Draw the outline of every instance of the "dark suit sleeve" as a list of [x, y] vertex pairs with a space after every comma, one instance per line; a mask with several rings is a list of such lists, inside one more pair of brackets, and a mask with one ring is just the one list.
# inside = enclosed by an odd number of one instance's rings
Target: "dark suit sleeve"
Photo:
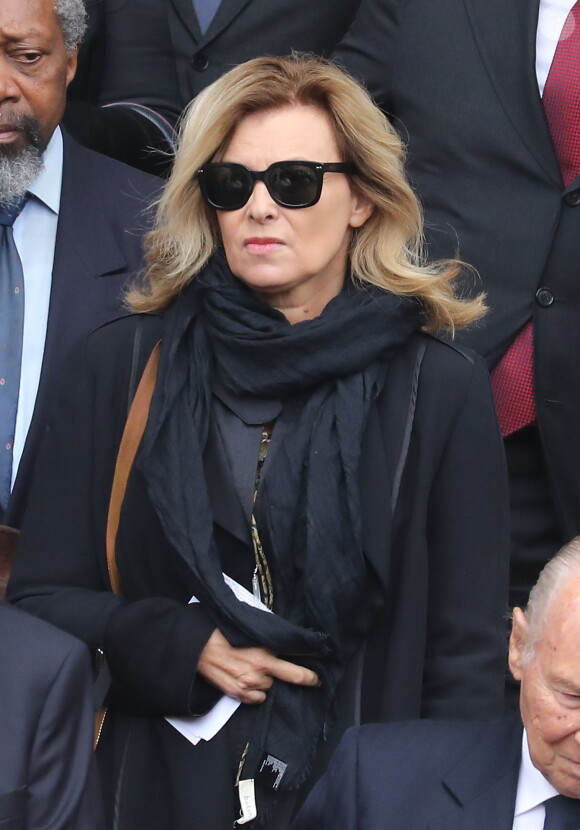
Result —
[[31, 830], [96, 830], [104, 827], [92, 754], [93, 734], [93, 713], [90, 663], [86, 649], [79, 643], [71, 641], [71, 646], [59, 665], [54, 665], [54, 676], [46, 692], [30, 748], [28, 778], [28, 800], [27, 827]]
[[406, 0], [362, 0], [356, 17], [346, 35], [338, 45], [332, 57], [338, 63], [366, 87], [377, 103], [390, 112], [390, 94], [392, 73], [396, 70], [398, 42], [397, 34], [404, 15]]
[[120, 355], [131, 354], [131, 347], [124, 338], [115, 339], [107, 325], [91, 337], [87, 357], [80, 347], [63, 368], [64, 384], [41, 448], [7, 598], [83, 640], [91, 649], [100, 648], [111, 655], [113, 694], [126, 710], [141, 713], [185, 715], [198, 712], [196, 668], [200, 653], [215, 626], [199, 605], [188, 605], [173, 598], [154, 596], [130, 600], [110, 593], [106, 566], [105, 533], [108, 502], [117, 450], [126, 415], [128, 380]]
[[[359, 767], [358, 750], [358, 730], [349, 729], [342, 739], [323, 777], [317, 782], [292, 826], [292, 830], [357, 830], [362, 813], [359, 801], [359, 790], [358, 771]], [[373, 771], [369, 769], [369, 774], [372, 779]]]
[[446, 443], [431, 489], [427, 522], [429, 569], [427, 644], [424, 673], [423, 716], [441, 718], [484, 717], [501, 713], [505, 667], [507, 589], [509, 554], [507, 481], [503, 448], [495, 414], [487, 371], [481, 359], [476, 357], [470, 382]]

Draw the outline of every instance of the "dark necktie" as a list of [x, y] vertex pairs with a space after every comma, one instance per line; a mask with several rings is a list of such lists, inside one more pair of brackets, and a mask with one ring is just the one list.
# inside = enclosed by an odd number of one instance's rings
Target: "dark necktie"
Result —
[[[561, 33], [544, 90], [543, 100], [546, 117], [559, 163], [564, 184], [569, 185], [580, 173], [580, 0], [576, 1], [567, 17]], [[492, 372], [492, 385], [501, 431], [506, 436], [534, 422], [536, 418], [533, 373], [533, 324], [529, 320]]]
[[19, 202], [0, 207], [0, 503], [5, 509], [10, 494], [12, 470], [13, 446], [19, 392], [24, 318], [24, 283], [22, 265], [14, 242], [12, 225], [24, 206], [24, 199]]
[[194, 6], [202, 33], [206, 31], [214, 17], [220, 4], [221, 0], [193, 0]]
[[544, 830], [580, 830], [580, 800], [570, 798], [560, 795], [558, 795], [546, 801], [545, 804], [546, 815], [544, 825]]

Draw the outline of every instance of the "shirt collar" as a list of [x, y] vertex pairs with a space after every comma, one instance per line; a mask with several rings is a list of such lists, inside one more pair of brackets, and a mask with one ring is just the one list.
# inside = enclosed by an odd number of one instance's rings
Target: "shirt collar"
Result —
[[534, 765], [530, 756], [526, 730], [524, 729], [522, 740], [522, 756], [519, 775], [515, 809], [515, 817], [527, 812], [543, 803], [559, 793]]
[[63, 160], [63, 142], [61, 130], [57, 126], [43, 155], [43, 168], [40, 174], [29, 188], [29, 192], [56, 214], [59, 213], [62, 182]]

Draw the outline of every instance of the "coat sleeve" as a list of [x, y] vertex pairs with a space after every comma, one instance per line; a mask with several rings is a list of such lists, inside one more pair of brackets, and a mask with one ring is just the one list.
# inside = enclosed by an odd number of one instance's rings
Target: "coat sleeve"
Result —
[[71, 646], [59, 664], [53, 666], [52, 680], [48, 685], [44, 682], [46, 693], [40, 709], [38, 720], [30, 745], [28, 775], [27, 826], [31, 830], [99, 830], [104, 826], [92, 753], [93, 735], [93, 713], [90, 662], [85, 647], [71, 640]]
[[[438, 718], [485, 717], [501, 714], [506, 665], [506, 623], [509, 556], [509, 525], [507, 479], [503, 446], [497, 424], [487, 371], [481, 359], [476, 357], [472, 363], [471, 378], [448, 431], [430, 488], [426, 521], [428, 573], [427, 635], [424, 671], [422, 716]], [[441, 428], [434, 413], [452, 393], [446, 384], [440, 384], [432, 403], [431, 430]], [[438, 437], [427, 432], [425, 440], [435, 443]]]
[[347, 70], [353, 77], [364, 85], [378, 104], [387, 111], [391, 112], [390, 106], [392, 75], [397, 65], [398, 34], [406, 5], [406, 0], [363, 0], [349, 31], [338, 45], [332, 57], [334, 61]]
[[185, 715], [202, 712], [195, 694], [201, 690], [204, 703], [208, 692], [203, 683], [196, 683], [196, 667], [200, 653], [215, 626], [198, 604], [192, 605], [162, 595], [130, 600], [110, 593], [106, 567], [105, 538], [107, 510], [116, 456], [126, 414], [130, 367], [123, 367], [123, 355], [130, 354], [132, 338], [119, 337], [116, 329], [106, 325], [89, 338], [89, 348], [78, 348], [63, 369], [64, 382], [39, 455], [14, 567], [7, 594], [9, 600], [83, 640], [92, 649], [111, 650], [112, 691], [127, 710], [140, 713]]

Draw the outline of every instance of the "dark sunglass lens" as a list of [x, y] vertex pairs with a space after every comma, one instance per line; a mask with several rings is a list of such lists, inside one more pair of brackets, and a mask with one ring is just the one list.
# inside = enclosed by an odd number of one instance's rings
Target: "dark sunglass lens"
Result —
[[223, 163], [207, 168], [205, 172], [205, 186], [208, 199], [214, 206], [225, 210], [238, 208], [244, 205], [247, 201], [251, 192], [253, 182], [246, 169], [240, 165]]
[[318, 175], [316, 170], [306, 165], [299, 163], [288, 162], [275, 165], [269, 170], [268, 183], [277, 199], [284, 205], [293, 206], [300, 206], [309, 204], [316, 198], [318, 187]]

